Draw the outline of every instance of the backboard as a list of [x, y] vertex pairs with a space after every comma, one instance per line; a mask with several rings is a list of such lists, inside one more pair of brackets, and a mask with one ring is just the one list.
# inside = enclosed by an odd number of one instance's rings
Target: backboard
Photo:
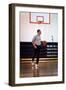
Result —
[[50, 13], [46, 13], [38, 12], [30, 12], [29, 15], [29, 22], [35, 24], [50, 24]]

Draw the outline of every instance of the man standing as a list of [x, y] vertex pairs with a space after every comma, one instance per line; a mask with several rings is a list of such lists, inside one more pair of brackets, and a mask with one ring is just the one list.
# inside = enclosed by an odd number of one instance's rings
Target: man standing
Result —
[[35, 63], [36, 70], [38, 68], [39, 58], [40, 51], [41, 45], [41, 39], [40, 34], [41, 36], [41, 30], [39, 28], [37, 31], [37, 35], [34, 36], [32, 40], [32, 43], [34, 48], [34, 52], [32, 60], [32, 65], [34, 65], [34, 60], [35, 56], [37, 56], [36, 65]]

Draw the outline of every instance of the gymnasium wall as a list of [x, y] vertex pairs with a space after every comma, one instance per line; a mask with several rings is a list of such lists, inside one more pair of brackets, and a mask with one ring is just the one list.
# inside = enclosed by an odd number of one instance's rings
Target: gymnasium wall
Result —
[[22, 14], [21, 12], [19, 16], [20, 20], [19, 22], [20, 28], [20, 36], [19, 34], [20, 38], [20, 42], [31, 42], [34, 35], [36, 35], [37, 29], [41, 29], [42, 34], [41, 35], [41, 39], [47, 41], [48, 42], [52, 42], [52, 37], [53, 35], [53, 40], [54, 42], [58, 42], [58, 14], [56, 13], [51, 13], [50, 16], [50, 24], [33, 24], [29, 22], [29, 13], [27, 12], [22, 12]]

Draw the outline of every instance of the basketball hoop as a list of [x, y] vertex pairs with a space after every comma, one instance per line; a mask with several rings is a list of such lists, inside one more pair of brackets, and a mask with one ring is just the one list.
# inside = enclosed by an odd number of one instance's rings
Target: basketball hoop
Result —
[[38, 21], [38, 24], [41, 24], [42, 22], [43, 21]]

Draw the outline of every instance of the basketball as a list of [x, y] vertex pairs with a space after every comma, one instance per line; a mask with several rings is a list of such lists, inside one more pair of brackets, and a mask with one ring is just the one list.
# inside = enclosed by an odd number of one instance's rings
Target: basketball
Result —
[[47, 41], [42, 41], [42, 45], [45, 46], [47, 45]]

